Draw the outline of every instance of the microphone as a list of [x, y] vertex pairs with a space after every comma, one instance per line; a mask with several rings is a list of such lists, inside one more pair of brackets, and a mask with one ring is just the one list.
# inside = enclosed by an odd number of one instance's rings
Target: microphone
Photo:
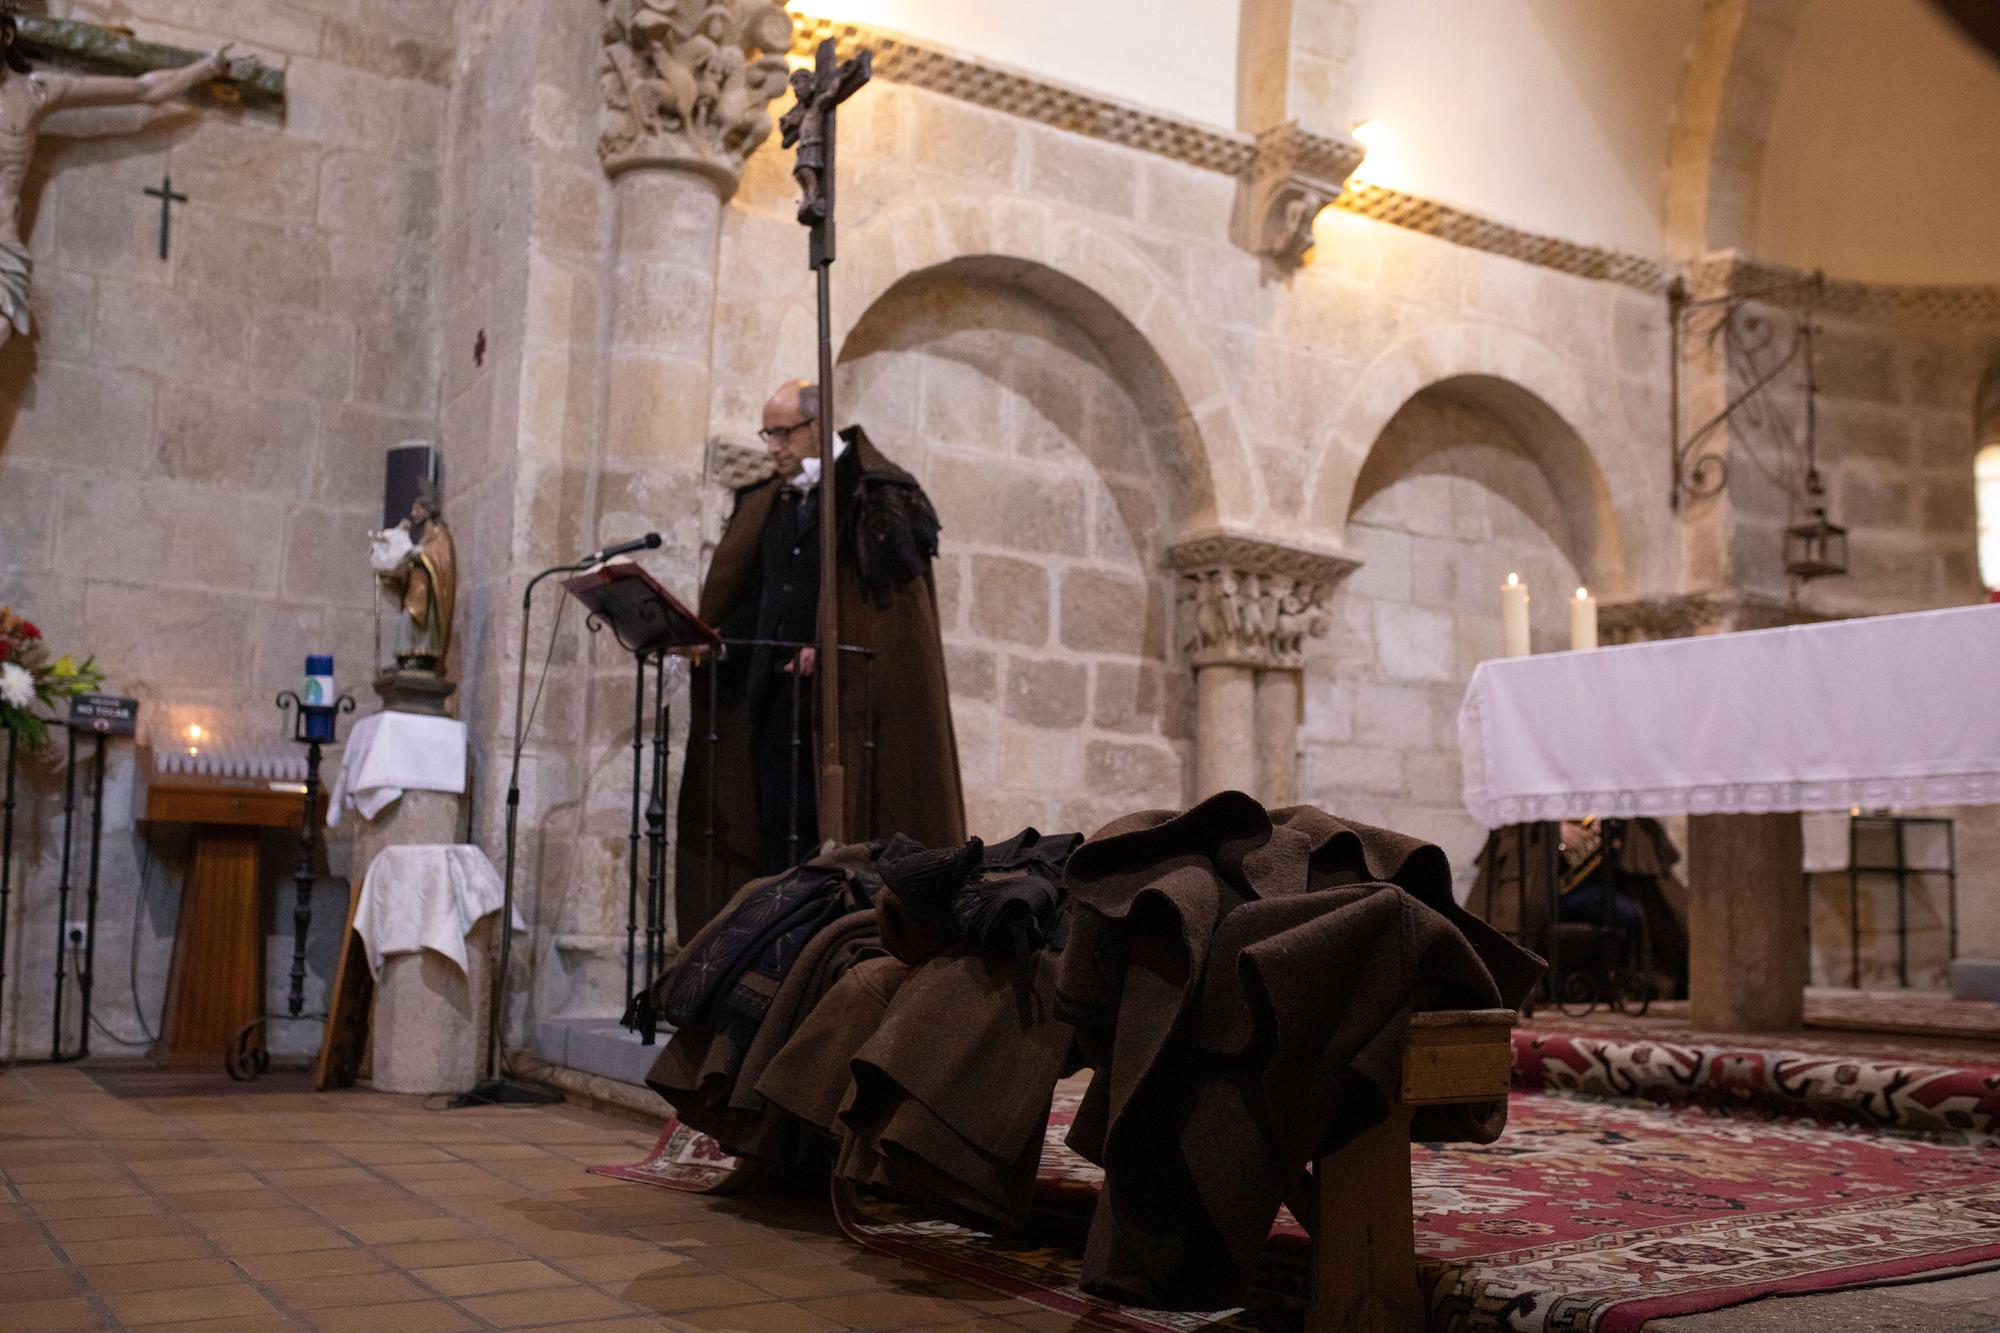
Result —
[[600, 564], [613, 557], [644, 549], [658, 549], [662, 544], [662, 537], [656, 532], [649, 532], [640, 538], [608, 546], [587, 556], [583, 563], [589, 565]]

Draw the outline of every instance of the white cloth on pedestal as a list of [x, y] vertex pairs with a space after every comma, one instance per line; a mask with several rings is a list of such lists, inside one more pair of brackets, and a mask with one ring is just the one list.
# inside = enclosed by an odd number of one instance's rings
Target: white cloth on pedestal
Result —
[[2000, 803], [2000, 606], [1989, 605], [1483, 662], [1473, 674], [1459, 717], [1466, 808], [1487, 827], [1569, 817], [1736, 813]]
[[[482, 849], [468, 844], [418, 844], [383, 847], [369, 865], [355, 914], [354, 929], [363, 939], [371, 971], [379, 977], [384, 955], [429, 949], [451, 960], [463, 973], [467, 968], [466, 938], [478, 921], [501, 908], [505, 886]], [[526, 928], [517, 910], [514, 915], [515, 929]]]
[[329, 796], [327, 826], [337, 826], [345, 808], [352, 807], [371, 821], [407, 790], [427, 790], [458, 794], [465, 791], [467, 736], [465, 725], [454, 718], [386, 710], [364, 718], [355, 725], [344, 748], [341, 765]]

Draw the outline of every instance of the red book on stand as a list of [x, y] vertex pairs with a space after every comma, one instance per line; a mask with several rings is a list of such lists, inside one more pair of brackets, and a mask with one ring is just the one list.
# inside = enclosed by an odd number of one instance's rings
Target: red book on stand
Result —
[[685, 653], [719, 644], [719, 634], [682, 603], [639, 564], [624, 560], [614, 560], [566, 580], [562, 585], [610, 629], [626, 649], [638, 654]]

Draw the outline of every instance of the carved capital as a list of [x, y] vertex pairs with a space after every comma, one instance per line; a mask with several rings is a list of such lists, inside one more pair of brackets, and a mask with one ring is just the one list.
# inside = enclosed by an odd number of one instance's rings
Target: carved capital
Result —
[[1302, 266], [1313, 244], [1313, 221], [1341, 192], [1343, 182], [1360, 164], [1365, 150], [1352, 140], [1315, 134], [1301, 129], [1296, 121], [1289, 121], [1258, 134], [1254, 156], [1240, 178], [1233, 228], [1237, 243], [1289, 270]]
[[1293, 671], [1303, 669], [1305, 640], [1326, 634], [1332, 621], [1326, 606], [1335, 588], [1361, 561], [1341, 551], [1280, 544], [1236, 534], [1213, 532], [1189, 537], [1167, 551], [1167, 565], [1178, 574], [1177, 601], [1182, 644], [1195, 668], [1224, 664]]
[[604, 53], [600, 73], [604, 105], [599, 157], [611, 175], [643, 165], [696, 171], [718, 182], [725, 197], [735, 190], [746, 158], [775, 128], [767, 106], [786, 87], [793, 22], [782, 6], [769, 0], [602, 0]]

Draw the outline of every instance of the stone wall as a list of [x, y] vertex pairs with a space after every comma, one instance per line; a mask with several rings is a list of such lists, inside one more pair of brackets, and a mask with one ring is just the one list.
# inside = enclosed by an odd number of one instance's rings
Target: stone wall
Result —
[[[197, 721], [223, 742], [278, 744], [285, 733], [271, 697], [298, 681], [306, 652], [333, 651], [341, 685], [366, 696], [374, 639], [365, 532], [379, 523], [383, 450], [405, 439], [435, 439], [438, 377], [432, 278], [454, 33], [452, 4], [305, 0], [277, 7], [207, 0], [56, 4], [56, 15], [129, 24], [141, 37], [200, 50], [230, 40], [288, 71], [283, 111], [169, 108], [60, 114], [48, 123], [27, 184], [22, 213], [35, 263], [35, 334], [0, 351], [0, 585], [63, 649], [96, 655], [111, 689], [140, 698], [145, 732], [162, 739]], [[187, 843], [168, 830], [141, 837], [127, 819], [131, 747], [115, 745], [99, 918], [97, 1012], [115, 1032], [137, 1036], [123, 979], [128, 947], [139, 948], [142, 1007], [154, 1019]], [[0, 1052], [44, 1048], [53, 943], [58, 776], [34, 766], [26, 771]], [[176, 206], [169, 259], [158, 257], [159, 203], [140, 192], [167, 174], [190, 201]], [[153, 889], [135, 911], [141, 860], [151, 859]], [[282, 848], [266, 862], [273, 882], [290, 874]], [[289, 912], [272, 946], [288, 954]], [[286, 966], [272, 967], [274, 994], [284, 986]]]

